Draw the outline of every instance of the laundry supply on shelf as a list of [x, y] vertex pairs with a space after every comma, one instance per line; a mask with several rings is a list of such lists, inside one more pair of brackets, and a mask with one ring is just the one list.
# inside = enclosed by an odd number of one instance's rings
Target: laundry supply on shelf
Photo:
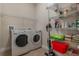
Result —
[[66, 37], [62, 34], [51, 34], [50, 38], [54, 40], [64, 40], [65, 38]]

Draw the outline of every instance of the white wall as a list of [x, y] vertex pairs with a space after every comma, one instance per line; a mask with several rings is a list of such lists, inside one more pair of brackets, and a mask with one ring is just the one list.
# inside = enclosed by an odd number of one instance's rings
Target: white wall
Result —
[[[1, 18], [1, 14], [0, 16], [0, 49], [2, 46], [2, 27]], [[2, 4], [0, 4], [0, 14], [2, 11]]]
[[3, 14], [5, 14], [14, 16], [27, 17], [25, 18], [35, 19], [35, 14], [34, 16], [35, 12], [34, 13], [35, 10], [35, 6], [32, 4], [27, 4], [29, 3], [25, 4], [19, 3], [20, 4], [14, 3], [15, 4], [10, 3], [12, 4], [3, 4]]
[[47, 49], [47, 45], [48, 33], [46, 30], [46, 28], [45, 28], [48, 23], [48, 12], [46, 8], [49, 4], [45, 4], [47, 3], [43, 4], [38, 4], [36, 10], [37, 8], [37, 15], [36, 13], [37, 19], [37, 24], [36, 29], [38, 30], [42, 30], [42, 47], [46, 49]]
[[0, 19], [0, 44], [1, 42], [0, 47], [2, 46], [2, 40], [1, 33], [2, 35], [1, 30], [1, 16]]

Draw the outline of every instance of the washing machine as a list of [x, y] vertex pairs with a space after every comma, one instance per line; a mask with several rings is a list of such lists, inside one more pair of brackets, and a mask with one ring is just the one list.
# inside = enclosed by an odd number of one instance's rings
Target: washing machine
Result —
[[33, 50], [41, 47], [42, 45], [42, 35], [41, 31], [32, 31], [32, 37], [30, 38], [32, 38], [30, 42], [31, 42], [31, 49]]
[[31, 36], [30, 38], [31, 34], [30, 36], [31, 30], [12, 30], [12, 56], [22, 55], [22, 54], [26, 53], [31, 50], [30, 47], [31, 46], [29, 42], [30, 42]]

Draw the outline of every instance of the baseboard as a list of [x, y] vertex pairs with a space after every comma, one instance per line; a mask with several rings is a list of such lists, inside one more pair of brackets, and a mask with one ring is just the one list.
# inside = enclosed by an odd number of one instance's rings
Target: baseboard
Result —
[[9, 51], [10, 50], [9, 46], [8, 48], [0, 48], [0, 56], [3, 56], [3, 54], [5, 51]]

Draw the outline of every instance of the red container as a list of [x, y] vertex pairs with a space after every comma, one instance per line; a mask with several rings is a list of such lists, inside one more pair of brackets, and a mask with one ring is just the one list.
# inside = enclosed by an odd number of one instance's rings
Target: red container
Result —
[[68, 48], [68, 44], [64, 42], [54, 41], [53, 40], [51, 44], [52, 48], [53, 50], [54, 48], [54, 50], [59, 52], [63, 54], [67, 52]]
[[74, 48], [72, 52], [72, 53], [77, 54], [79, 54], [79, 49], [75, 48]]

